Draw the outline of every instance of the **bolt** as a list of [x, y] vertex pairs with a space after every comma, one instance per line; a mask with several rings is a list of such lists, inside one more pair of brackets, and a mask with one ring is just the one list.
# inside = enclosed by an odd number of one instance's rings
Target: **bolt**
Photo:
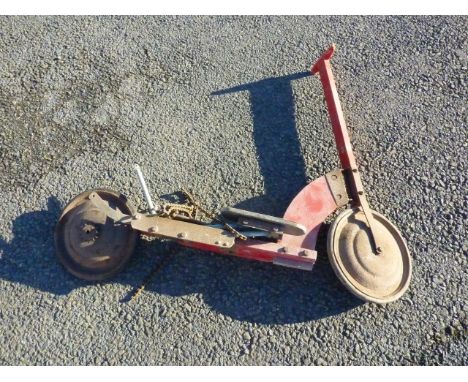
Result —
[[289, 248], [287, 247], [283, 247], [281, 250], [282, 252], [287, 253], [289, 252]]
[[180, 234], [179, 232], [177, 236], [180, 238], [186, 238], [187, 234], [185, 232], [181, 232]]
[[221, 243], [218, 241], [219, 240], [215, 241], [215, 245], [219, 245]]
[[357, 167], [356, 169], [355, 167], [352, 171], [355, 173], [359, 172], [358, 171]]
[[337, 176], [336, 175], [332, 175], [332, 179], [335, 180], [337, 179]]
[[377, 247], [376, 250], [377, 254], [382, 254], [383, 251], [381, 247]]
[[342, 197], [342, 195], [340, 194], [338, 194], [336, 195], [338, 199], [341, 199]]
[[362, 191], [358, 191], [358, 192], [359, 195], [363, 195], [365, 193]]
[[310, 251], [308, 250], [304, 250], [300, 252], [299, 255], [305, 257], [309, 256], [310, 255]]
[[84, 224], [82, 227], [82, 229], [84, 232], [89, 234], [90, 233], [94, 230], [95, 230], [95, 226], [91, 224]]
[[156, 226], [152, 226], [151, 228], [150, 226], [148, 230], [150, 233], [154, 233], [158, 231], [158, 227]]

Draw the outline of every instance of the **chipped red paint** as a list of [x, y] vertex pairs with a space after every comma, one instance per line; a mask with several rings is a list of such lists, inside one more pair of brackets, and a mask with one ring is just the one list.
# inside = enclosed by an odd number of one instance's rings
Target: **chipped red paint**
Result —
[[307, 233], [303, 236], [284, 235], [282, 241], [282, 245], [291, 245], [304, 248], [315, 249], [318, 235], [321, 225], [326, 218], [338, 208], [324, 176], [322, 176], [305, 187], [293, 200], [284, 214], [284, 218], [304, 225], [307, 229]]

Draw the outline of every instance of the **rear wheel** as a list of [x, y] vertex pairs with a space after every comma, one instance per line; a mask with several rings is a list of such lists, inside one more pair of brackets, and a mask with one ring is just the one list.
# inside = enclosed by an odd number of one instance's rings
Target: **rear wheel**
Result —
[[138, 235], [128, 224], [117, 223], [109, 218], [89, 201], [88, 196], [95, 191], [102, 199], [108, 202], [110, 207], [119, 209], [122, 213], [132, 215], [136, 212], [123, 195], [111, 190], [103, 189], [94, 189], [82, 193], [69, 202], [63, 211], [56, 226], [55, 233], [55, 239], [56, 253], [59, 260], [69, 272], [82, 279], [95, 281], [110, 278], [123, 269], [133, 253]]

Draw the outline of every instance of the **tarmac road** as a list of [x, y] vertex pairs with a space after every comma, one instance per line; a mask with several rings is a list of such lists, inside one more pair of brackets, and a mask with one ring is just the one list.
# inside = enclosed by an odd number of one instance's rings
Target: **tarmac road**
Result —
[[[282, 364], [291, 365], [340, 364], [467, 364], [467, 161], [467, 17], [0, 17], [0, 208], [0, 364]], [[401, 300], [385, 306], [361, 303], [341, 286], [328, 261], [322, 235], [319, 259], [312, 273], [184, 249], [177, 251], [137, 301], [126, 303], [128, 295], [170, 248], [166, 243], [141, 241], [128, 268], [110, 282], [97, 284], [83, 282], [68, 274], [54, 258], [53, 229], [61, 209], [75, 195], [92, 187], [108, 187], [125, 193], [134, 204], [144, 206], [132, 164], [139, 162], [154, 195], [168, 195], [182, 187], [191, 188], [207, 208], [234, 206], [281, 216], [293, 196], [309, 181], [339, 166], [319, 79], [303, 74], [331, 42], [338, 44], [333, 66], [343, 107], [371, 206], [397, 224], [408, 242], [414, 265], [411, 287]]]

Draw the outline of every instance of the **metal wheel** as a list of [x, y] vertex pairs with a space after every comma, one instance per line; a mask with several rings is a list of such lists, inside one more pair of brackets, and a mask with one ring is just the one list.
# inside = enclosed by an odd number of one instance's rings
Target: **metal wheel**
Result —
[[370, 231], [367, 226], [364, 213], [358, 208], [344, 210], [334, 222], [329, 230], [327, 248], [330, 261], [336, 274], [343, 284], [355, 295], [363, 300], [382, 304], [394, 301], [401, 297], [409, 286], [412, 272], [412, 266], [408, 248], [398, 229], [387, 219], [379, 213], [372, 211], [376, 224], [376, 238], [382, 250], [381, 254], [377, 255], [373, 253], [370, 241]]
[[125, 214], [132, 214], [136, 212], [124, 196], [114, 191], [103, 189], [96, 189], [83, 192], [68, 203], [61, 215], [55, 229], [55, 243], [57, 257], [69, 272], [82, 279], [89, 280], [104, 280], [118, 273], [125, 265], [132, 255], [136, 243], [137, 233], [129, 225], [116, 223], [93, 205], [88, 199], [89, 193], [96, 192], [103, 199], [107, 201], [112, 208], [117, 208]]

